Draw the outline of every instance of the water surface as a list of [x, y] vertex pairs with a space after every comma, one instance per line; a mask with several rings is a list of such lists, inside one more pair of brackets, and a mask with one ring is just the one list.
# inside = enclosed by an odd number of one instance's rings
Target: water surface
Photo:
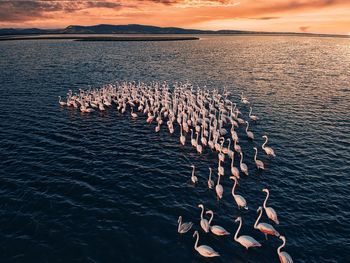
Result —
[[[0, 251], [3, 262], [205, 262], [193, 249], [194, 240], [191, 234], [179, 236], [176, 231], [178, 215], [195, 222], [198, 229], [200, 209], [196, 207], [200, 202], [217, 213], [213, 221], [234, 233], [237, 227], [233, 220], [242, 214], [244, 223], [241, 233], [252, 235], [262, 243], [264, 247], [247, 252], [231, 238], [219, 238], [200, 233], [200, 244], [207, 244], [219, 251], [222, 256], [213, 262], [278, 262], [276, 250], [281, 240], [271, 238], [267, 241], [252, 226], [257, 216], [255, 209], [264, 201], [263, 186], [271, 190], [270, 204], [278, 213], [281, 224], [276, 228], [288, 238], [286, 249], [296, 262], [346, 262], [350, 254], [349, 201], [350, 119], [348, 113], [350, 106], [350, 39], [276, 36], [241, 36], [221, 37], [215, 36], [187, 42], [119, 42], [97, 43], [56, 40], [0, 42], [0, 81], [0, 122]], [[236, 102], [242, 91], [248, 96], [260, 121], [252, 127], [258, 146], [263, 142], [261, 135], [268, 134], [278, 157], [272, 159], [260, 154], [268, 169], [261, 174], [254, 170], [252, 143], [244, 138], [244, 128], [240, 128], [241, 143], [251, 174], [241, 180], [238, 192], [247, 199], [250, 209], [246, 211], [238, 211], [231, 196], [231, 183], [226, 176], [222, 183], [224, 187], [224, 199], [218, 203], [213, 192], [206, 189], [208, 167], [217, 167], [216, 155], [207, 150], [200, 156], [189, 146], [181, 147], [178, 138], [178, 127], [171, 137], [163, 125], [160, 135], [141, 118], [134, 120], [111, 109], [104, 113], [83, 114], [57, 106], [57, 96], [65, 94], [70, 89], [94, 87], [117, 80], [152, 81], [156, 80], [187, 81], [209, 88], [230, 89]], [[194, 188], [188, 184], [192, 163], [198, 167], [199, 185]], [[242, 107], [242, 111], [246, 116], [248, 108]]]

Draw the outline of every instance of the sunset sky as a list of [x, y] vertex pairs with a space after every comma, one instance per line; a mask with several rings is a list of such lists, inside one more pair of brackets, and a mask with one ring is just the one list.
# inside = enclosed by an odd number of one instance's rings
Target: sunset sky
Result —
[[306, 32], [344, 34], [350, 34], [350, 0], [94, 0], [76, 0], [0, 0], [0, 27], [20, 27], [61, 28], [72, 25], [119, 24], [143, 24], [161, 26], [171, 26], [200, 29], [229, 29], [263, 31]]

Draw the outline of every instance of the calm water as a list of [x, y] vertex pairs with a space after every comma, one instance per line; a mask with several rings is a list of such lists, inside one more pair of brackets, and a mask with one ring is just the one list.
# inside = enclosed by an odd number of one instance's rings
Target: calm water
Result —
[[[191, 234], [179, 236], [177, 232], [177, 217], [182, 214], [186, 221], [192, 220], [198, 226], [200, 209], [196, 206], [200, 202], [217, 213], [213, 221], [234, 233], [237, 227], [233, 222], [235, 217], [242, 214], [244, 223], [241, 234], [250, 234], [262, 242], [264, 247], [247, 252], [230, 237], [218, 238], [201, 233], [200, 244], [210, 245], [223, 255], [212, 262], [278, 262], [276, 250], [281, 241], [272, 237], [267, 241], [252, 226], [256, 218], [255, 210], [264, 200], [263, 186], [271, 190], [270, 204], [279, 214], [280, 224], [277, 229], [287, 237], [286, 249], [296, 262], [349, 262], [350, 252], [350, 180], [349, 176], [350, 158], [350, 39], [263, 36], [241, 36], [237, 37], [208, 37], [199, 41], [179, 42], [131, 42], [20, 41], [0, 42], [0, 122], [0, 262], [210, 262], [197, 255], [193, 248], [194, 240]], [[154, 126], [146, 125], [144, 119], [131, 120], [112, 109], [104, 113], [83, 114], [57, 106], [57, 96], [66, 94], [67, 90], [96, 86], [118, 80], [152, 80], [188, 81], [211, 88], [229, 87], [236, 99], [242, 90], [249, 98], [260, 121], [252, 127], [258, 146], [263, 142], [261, 135], [267, 133], [277, 154], [275, 160], [259, 155], [268, 168], [263, 174], [255, 173], [252, 146], [243, 135], [240, 143], [246, 155], [251, 174], [242, 178], [238, 192], [247, 198], [250, 210], [238, 212], [231, 196], [231, 183], [226, 175], [223, 181], [224, 199], [218, 204], [213, 191], [207, 191], [206, 182], [209, 166], [217, 168], [217, 157], [207, 150], [201, 157], [189, 146], [181, 147], [178, 140], [178, 127], [175, 136], [170, 136], [163, 125], [160, 135], [154, 132]], [[191, 173], [190, 164], [197, 165], [200, 184], [194, 188], [187, 183]], [[239, 128], [239, 135], [244, 134], [243, 128]], [[242, 112], [247, 115], [247, 109], [243, 107]]]

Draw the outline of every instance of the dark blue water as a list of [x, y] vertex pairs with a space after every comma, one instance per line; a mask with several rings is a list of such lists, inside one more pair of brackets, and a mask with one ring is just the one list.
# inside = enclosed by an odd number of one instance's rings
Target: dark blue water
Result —
[[[349, 175], [350, 161], [350, 43], [349, 39], [264, 36], [254, 37], [244, 36], [240, 37], [209, 37], [199, 41], [177, 42], [131, 42], [18, 41], [0, 42], [0, 157], [0, 262], [207, 262], [193, 250], [194, 240], [191, 233], [181, 236], [177, 235], [177, 216], [182, 215], [186, 221], [192, 220], [198, 230], [200, 209], [196, 206], [201, 202], [215, 213], [214, 222], [234, 233], [237, 227], [233, 219], [242, 214], [244, 224], [241, 233], [255, 236], [264, 246], [247, 252], [231, 237], [219, 238], [200, 232], [200, 244], [212, 245], [222, 256], [213, 262], [279, 262], [276, 250], [281, 243], [276, 237], [265, 241], [262, 234], [252, 228], [257, 215], [255, 210], [264, 200], [263, 187], [269, 187], [271, 194], [269, 204], [277, 210], [281, 224], [276, 227], [287, 239], [286, 249], [296, 262], [349, 262], [350, 252], [350, 180]], [[267, 133], [278, 157], [271, 159], [260, 153], [259, 157], [268, 168], [264, 173], [258, 173], [254, 167], [252, 144], [242, 136], [240, 141], [251, 174], [241, 179], [238, 192], [246, 198], [250, 209], [246, 211], [238, 211], [231, 195], [232, 182], [225, 176], [222, 181], [224, 192], [223, 201], [217, 202], [213, 191], [208, 191], [206, 185], [209, 166], [217, 168], [217, 156], [207, 150], [200, 157], [190, 146], [180, 147], [177, 125], [174, 135], [170, 136], [164, 126], [159, 134], [154, 133], [154, 125], [146, 125], [144, 117], [134, 120], [111, 109], [104, 113], [82, 114], [74, 110], [58, 107], [57, 95], [65, 95], [68, 89], [95, 87], [117, 80], [168, 81], [190, 81], [196, 85], [221, 89], [225, 86], [233, 92], [235, 101], [242, 90], [248, 96], [260, 121], [252, 127], [258, 146], [263, 142], [261, 135]], [[199, 185], [194, 188], [188, 184], [192, 163], [198, 167]], [[244, 135], [244, 128], [239, 128], [238, 135]], [[243, 114], [247, 117], [247, 108], [241, 107]]]

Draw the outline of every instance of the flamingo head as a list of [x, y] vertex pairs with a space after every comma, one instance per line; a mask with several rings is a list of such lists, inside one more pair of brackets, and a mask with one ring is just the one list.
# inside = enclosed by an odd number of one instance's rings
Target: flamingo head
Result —
[[230, 176], [229, 179], [236, 181], [237, 181], [237, 178], [234, 176]]
[[256, 151], [257, 151], [257, 148], [255, 147], [252, 148]]
[[179, 224], [182, 220], [182, 216], [179, 216], [178, 221]]
[[262, 208], [260, 205], [257, 210], [257, 212], [259, 212], [263, 209]]
[[195, 168], [195, 166], [193, 165], [190, 166], [193, 168]]
[[212, 168], [210, 166], [209, 168], [210, 172], [212, 172]]
[[240, 222], [242, 220], [241, 217], [237, 217], [235, 220], [235, 222]]
[[197, 234], [198, 236], [198, 231], [196, 230], [193, 235], [194, 238]]
[[212, 210], [208, 210], [207, 212], [206, 210], [206, 214], [208, 214], [213, 215], [213, 211]]
[[204, 208], [203, 204], [199, 204], [198, 207], [204, 209]]
[[279, 237], [284, 243], [286, 240], [285, 236], [279, 236]]
[[263, 192], [269, 193], [269, 190], [266, 188], [262, 189]]
[[267, 137], [268, 136], [264, 135], [261, 137], [266, 139]]

